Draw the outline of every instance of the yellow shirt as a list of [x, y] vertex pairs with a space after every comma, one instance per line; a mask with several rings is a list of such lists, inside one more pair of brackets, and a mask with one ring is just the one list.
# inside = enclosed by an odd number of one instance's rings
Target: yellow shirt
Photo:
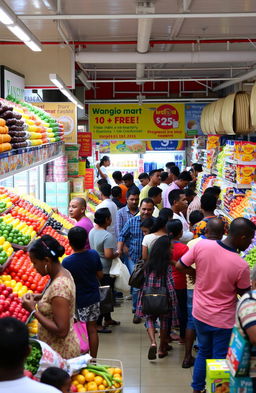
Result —
[[147, 185], [143, 187], [140, 193], [140, 197], [139, 202], [140, 204], [142, 200], [146, 198], [148, 198], [148, 194], [149, 190], [151, 187], [152, 186]]

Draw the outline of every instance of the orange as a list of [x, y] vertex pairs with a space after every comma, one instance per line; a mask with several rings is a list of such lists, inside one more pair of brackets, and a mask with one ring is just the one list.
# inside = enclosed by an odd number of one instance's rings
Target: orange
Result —
[[[76, 385], [77, 389], [83, 389], [84, 387], [84, 385], [80, 384], [78, 384]], [[74, 383], [73, 382], [73, 384], [74, 384]]]
[[99, 384], [101, 385], [98, 385], [98, 390], [105, 390], [105, 386], [103, 384]]
[[108, 384], [106, 380], [104, 378], [102, 383], [106, 388], [108, 385]]
[[77, 389], [78, 392], [86, 392], [87, 390], [85, 386], [81, 386], [83, 387]]
[[83, 369], [81, 372], [81, 374], [85, 377], [88, 373], [89, 371], [87, 369]]
[[85, 378], [82, 374], [78, 374], [75, 378], [75, 380], [79, 382], [79, 383], [83, 385], [85, 383], [86, 379]]
[[98, 389], [97, 384], [94, 382], [89, 382], [87, 385], [87, 391], [97, 391]]
[[114, 374], [114, 370], [116, 369], [113, 368], [108, 368], [108, 372], [112, 375]]
[[95, 374], [91, 372], [88, 372], [84, 378], [85, 378], [85, 381], [90, 382], [94, 380], [95, 376]]
[[79, 383], [77, 380], [73, 380], [72, 383], [75, 387], [76, 386], [80, 384]]
[[118, 379], [121, 380], [122, 379], [121, 375], [116, 373], [116, 374], [113, 375], [113, 377]]
[[101, 385], [103, 381], [103, 378], [101, 376], [97, 376], [94, 378], [94, 382], [98, 385]]
[[114, 368], [114, 372], [115, 374], [119, 374], [122, 375], [122, 370], [119, 368]]

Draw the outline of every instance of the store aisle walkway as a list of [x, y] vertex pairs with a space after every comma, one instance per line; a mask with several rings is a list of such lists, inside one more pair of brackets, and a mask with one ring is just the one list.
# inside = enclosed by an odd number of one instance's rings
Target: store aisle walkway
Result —
[[98, 357], [106, 359], [120, 359], [123, 363], [124, 368], [125, 384], [124, 393], [191, 393], [190, 385], [191, 381], [191, 369], [182, 369], [181, 364], [183, 356], [184, 346], [179, 344], [173, 344], [174, 349], [170, 352], [168, 357], [163, 359], [159, 359], [150, 362], [147, 358], [147, 354], [149, 345], [149, 341], [143, 324], [137, 325], [132, 324], [131, 304], [129, 301], [125, 301], [120, 308], [116, 308], [112, 318], [121, 321], [121, 326], [113, 328], [113, 334], [100, 334], [100, 345]]

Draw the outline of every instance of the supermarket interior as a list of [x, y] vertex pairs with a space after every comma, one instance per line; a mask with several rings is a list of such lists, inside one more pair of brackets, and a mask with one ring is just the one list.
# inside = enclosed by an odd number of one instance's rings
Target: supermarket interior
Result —
[[256, 51], [256, 1], [226, 0], [135, 0], [126, 2], [122, 0], [0, 0], [0, 341], [0, 393], [106, 392], [111, 393], [256, 393]]

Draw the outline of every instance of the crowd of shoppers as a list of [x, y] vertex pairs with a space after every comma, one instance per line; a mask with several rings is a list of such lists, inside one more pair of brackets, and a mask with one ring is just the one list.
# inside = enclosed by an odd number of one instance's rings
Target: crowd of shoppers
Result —
[[[178, 341], [184, 345], [183, 369], [194, 366], [192, 387], [194, 393], [199, 393], [205, 390], [206, 358], [225, 358], [232, 329], [235, 323], [246, 337], [255, 345], [255, 290], [241, 297], [245, 305], [237, 308], [239, 314], [236, 318], [237, 295], [242, 295], [250, 291], [250, 274], [248, 264], [238, 254], [249, 246], [255, 234], [255, 224], [245, 218], [236, 218], [228, 228], [226, 220], [217, 211], [220, 187], [208, 187], [200, 198], [195, 191], [195, 181], [202, 167], [195, 163], [189, 171], [179, 172], [179, 168], [172, 162], [166, 164], [166, 172], [158, 169], [139, 175], [140, 187], [135, 185], [133, 175], [128, 173], [124, 175], [119, 171], [112, 173], [115, 186], [111, 187], [106, 169], [110, 164], [109, 158], [104, 156], [97, 168], [101, 203], [97, 206], [93, 224], [86, 215], [86, 202], [81, 198], [75, 198], [70, 201], [69, 214], [77, 223], [69, 232], [68, 238], [74, 253], [64, 259], [61, 266], [59, 259], [65, 251], [55, 239], [46, 235], [34, 241], [29, 251], [31, 260], [40, 275], [50, 275], [50, 282], [43, 295], [26, 294], [23, 299], [24, 308], [34, 313], [39, 322], [39, 339], [45, 341], [65, 358], [76, 357], [80, 352], [79, 343], [73, 328], [74, 314], [81, 323], [86, 321], [91, 355], [97, 357], [99, 342], [98, 333], [112, 333], [110, 327], [121, 324], [113, 319], [110, 312], [102, 314], [100, 306], [100, 286], [110, 286], [114, 295], [115, 278], [110, 275], [112, 261], [119, 256], [131, 275], [140, 260], [143, 264], [144, 276], [141, 288], [131, 288], [132, 300], [133, 323], [137, 324], [144, 320], [149, 339], [148, 359], [165, 358], [172, 347], [168, 344], [174, 339], [173, 328], [178, 333]], [[14, 364], [8, 357], [5, 363], [0, 355], [0, 383], [10, 386], [13, 382], [4, 376], [13, 375], [26, 387], [26, 391], [53, 392], [57, 390], [46, 390], [42, 383], [39, 390], [23, 378], [21, 371], [28, 349], [27, 331], [23, 324], [6, 317], [0, 323], [0, 353], [6, 346], [15, 360]], [[41, 381], [57, 386], [50, 382], [59, 380], [58, 385], [68, 386], [70, 382], [66, 376], [53, 369], [46, 372]], [[159, 307], [153, 310], [148, 299], [153, 295], [162, 297]], [[197, 337], [199, 350], [196, 360], [193, 355], [193, 347]], [[12, 341], [23, 340], [16, 354]], [[158, 347], [155, 330], [160, 327], [160, 342]], [[252, 275], [254, 290], [256, 286], [256, 270]], [[18, 330], [23, 337], [14, 337]]]

